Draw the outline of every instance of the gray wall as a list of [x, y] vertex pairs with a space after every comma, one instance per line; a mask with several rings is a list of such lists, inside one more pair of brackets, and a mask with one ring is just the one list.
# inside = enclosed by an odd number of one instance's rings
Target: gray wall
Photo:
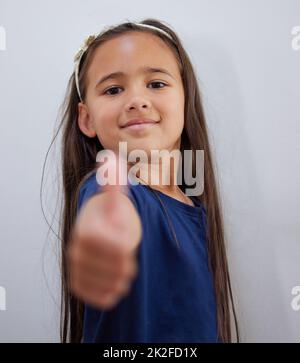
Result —
[[[296, 0], [259, 0], [145, 1], [74, 1], [0, 0], [0, 34], [6, 34], [6, 51], [0, 40], [0, 160], [1, 166], [0, 191], [1, 195], [0, 216], [1, 238], [0, 273], [0, 300], [6, 291], [6, 310], [0, 310], [0, 342], [45, 342], [58, 341], [59, 300], [58, 251], [54, 236], [49, 233], [40, 209], [39, 190], [43, 161], [57, 122], [56, 118], [73, 65], [73, 57], [85, 37], [107, 25], [114, 24], [129, 18], [137, 21], [149, 16], [158, 18], [171, 24], [183, 41], [195, 67], [203, 94], [213, 149], [216, 157], [226, 223], [230, 264], [242, 339], [246, 342], [300, 342], [300, 301], [292, 306], [292, 288], [300, 285], [300, 223], [299, 219], [300, 191], [300, 99], [300, 43], [291, 32], [293, 28], [300, 25], [300, 2]], [[57, 214], [56, 166], [59, 161], [59, 143], [51, 153], [47, 166], [43, 201], [47, 218], [56, 225]]]

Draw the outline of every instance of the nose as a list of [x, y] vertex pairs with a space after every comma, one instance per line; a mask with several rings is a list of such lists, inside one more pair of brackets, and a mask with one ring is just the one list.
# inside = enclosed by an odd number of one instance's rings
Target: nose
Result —
[[134, 109], [138, 110], [143, 109], [149, 109], [151, 106], [150, 102], [144, 98], [142, 97], [135, 97], [130, 100], [130, 102], [125, 106], [126, 111], [130, 111]]

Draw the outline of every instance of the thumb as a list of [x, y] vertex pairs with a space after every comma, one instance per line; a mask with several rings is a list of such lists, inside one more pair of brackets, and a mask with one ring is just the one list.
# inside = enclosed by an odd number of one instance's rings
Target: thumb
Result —
[[118, 197], [119, 193], [128, 194], [127, 164], [125, 157], [120, 154], [115, 153], [111, 150], [106, 149], [101, 151], [97, 155], [97, 162], [99, 162], [99, 165], [96, 176], [97, 182], [100, 186], [102, 191], [109, 193], [108, 203], [107, 207], [110, 209], [114, 209], [119, 199]]

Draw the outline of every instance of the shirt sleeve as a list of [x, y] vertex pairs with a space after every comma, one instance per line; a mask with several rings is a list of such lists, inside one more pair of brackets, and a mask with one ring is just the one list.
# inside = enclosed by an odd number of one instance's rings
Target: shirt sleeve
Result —
[[88, 178], [82, 185], [79, 191], [77, 205], [77, 216], [82, 207], [90, 198], [96, 194], [101, 192], [101, 188], [99, 184], [97, 183], [96, 178], [94, 173], [93, 175]]

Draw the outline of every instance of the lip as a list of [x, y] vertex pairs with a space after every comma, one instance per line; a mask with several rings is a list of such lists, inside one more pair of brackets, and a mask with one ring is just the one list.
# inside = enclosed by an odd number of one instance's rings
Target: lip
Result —
[[140, 118], [138, 119], [133, 119], [126, 122], [121, 128], [124, 128], [135, 125], [150, 124], [154, 124], [160, 122], [155, 120], [146, 118]]

